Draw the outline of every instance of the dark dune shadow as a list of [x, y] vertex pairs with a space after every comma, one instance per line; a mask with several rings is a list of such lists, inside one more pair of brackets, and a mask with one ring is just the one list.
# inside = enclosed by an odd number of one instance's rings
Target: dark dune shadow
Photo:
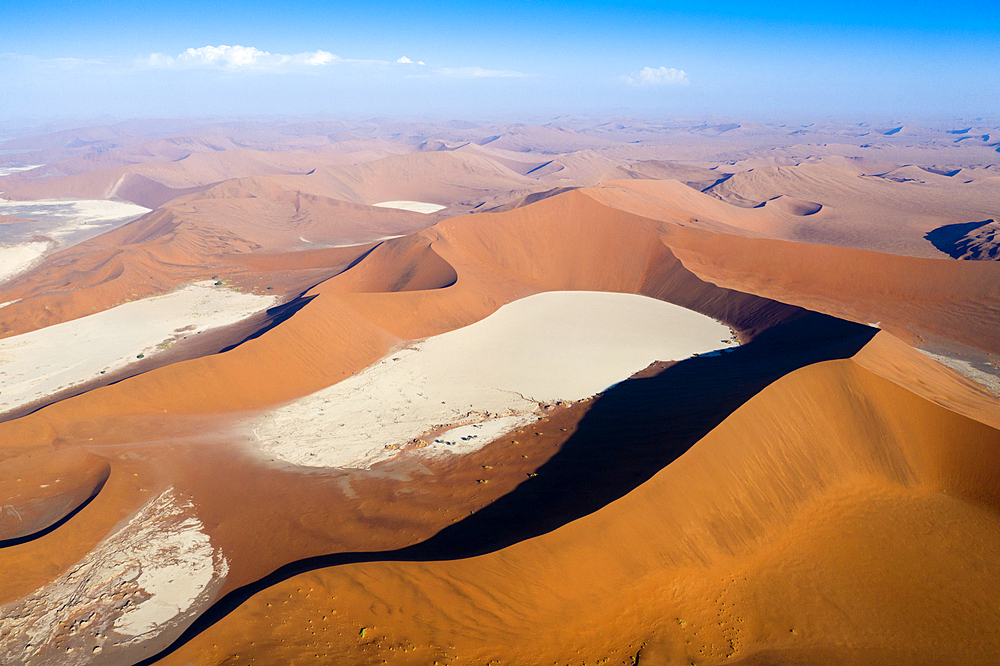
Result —
[[993, 218], [977, 222], [950, 224], [939, 227], [925, 234], [924, 238], [931, 242], [935, 248], [956, 259], [960, 259], [968, 253], [973, 239], [968, 237], [972, 232], [994, 222]]
[[748, 400], [783, 375], [815, 362], [852, 357], [877, 333], [877, 329], [806, 311], [800, 316], [765, 331], [748, 344], [725, 353], [697, 357], [674, 364], [655, 376], [621, 382], [596, 399], [574, 434], [550, 460], [514, 490], [460, 522], [446, 528], [424, 542], [394, 551], [331, 554], [294, 561], [257, 581], [230, 592], [199, 616], [172, 645], [141, 664], [153, 664], [223, 618], [256, 593], [300, 573], [343, 564], [377, 561], [426, 561], [460, 559], [488, 553], [548, 532], [599, 509], [641, 485], [682, 454]]
[[222, 349], [217, 353], [225, 353], [247, 342], [260, 337], [266, 333], [289, 319], [311, 301], [315, 296], [306, 297], [301, 295], [296, 298], [286, 303], [271, 308], [266, 311], [267, 323], [244, 338]]
[[402, 550], [384, 559], [431, 560], [465, 558], [487, 553], [548, 532], [599, 509], [630, 492], [672, 462], [748, 400], [778, 378], [798, 368], [821, 361], [852, 356], [877, 333], [876, 329], [813, 313], [807, 313], [797, 319], [764, 332], [749, 344], [726, 353], [689, 359], [674, 365], [652, 377], [624, 381], [604, 393], [581, 421], [576, 432], [536, 474], [508, 494], [424, 542]]

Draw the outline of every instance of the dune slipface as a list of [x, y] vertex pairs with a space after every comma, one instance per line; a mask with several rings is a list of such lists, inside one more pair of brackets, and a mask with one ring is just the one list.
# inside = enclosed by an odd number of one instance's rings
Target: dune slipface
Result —
[[[0, 640], [0, 662], [15, 664], [773, 664], [994, 663], [1000, 653], [1000, 493], [1000, 264], [990, 260], [992, 223], [1000, 214], [1000, 172], [986, 126], [955, 132], [912, 125], [862, 128], [829, 122], [795, 128], [743, 123], [566, 120], [548, 126], [386, 122], [146, 122], [59, 131], [0, 143], [1, 233], [10, 278], [0, 286]], [[82, 213], [67, 197], [102, 200], [87, 206], [124, 216], [36, 237], [18, 236], [43, 210]]]

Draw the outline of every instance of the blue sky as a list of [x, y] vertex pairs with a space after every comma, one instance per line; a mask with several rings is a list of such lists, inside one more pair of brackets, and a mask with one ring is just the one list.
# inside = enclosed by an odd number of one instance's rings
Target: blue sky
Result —
[[704, 115], [767, 119], [978, 116], [1000, 111], [1000, 44], [993, 1], [967, 0], [924, 6], [917, 2], [765, 3], [550, 2], [469, 3], [457, 2], [243, 2], [238, 4], [83, 2], [73, 4], [45, 1], [5, 6], [0, 36], [0, 119], [111, 114], [123, 117], [282, 114], [435, 116], [495, 119], [575, 113], [673, 117]]

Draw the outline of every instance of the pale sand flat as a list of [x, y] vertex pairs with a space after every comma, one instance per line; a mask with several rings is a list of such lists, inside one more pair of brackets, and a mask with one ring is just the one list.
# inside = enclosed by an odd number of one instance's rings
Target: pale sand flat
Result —
[[31, 201], [13, 201], [0, 199], [0, 215], [37, 220], [56, 220], [60, 223], [57, 228], [47, 233], [57, 239], [88, 226], [103, 225], [117, 221], [135, 218], [151, 211], [150, 209], [130, 203], [116, 201], [77, 199], [58, 200], [54, 199]]
[[983, 371], [973, 365], [969, 361], [945, 355], [933, 353], [922, 349], [917, 350], [945, 366], [954, 370], [969, 379], [984, 387], [990, 391], [995, 395], [1000, 396], [1000, 379], [996, 376]]
[[0, 283], [5, 282], [28, 269], [40, 258], [44, 255], [51, 244], [39, 241], [19, 244], [0, 246]]
[[404, 210], [426, 214], [434, 213], [447, 207], [446, 206], [431, 203], [403, 200], [389, 201], [372, 204], [374, 207], [389, 208]]
[[38, 164], [40, 165], [26, 165], [18, 166], [0, 167], [0, 177], [2, 177], [13, 174], [34, 169], [45, 165]]
[[[266, 454], [294, 464], [310, 466], [365, 468], [396, 455], [396, 448], [432, 430], [463, 425], [463, 430], [444, 434], [430, 448], [442, 451], [452, 448], [442, 442], [451, 441], [463, 453], [476, 449], [533, 418], [540, 403], [589, 398], [657, 360], [677, 360], [727, 347], [732, 330], [710, 318], [675, 305], [639, 295], [598, 292], [547, 292], [510, 303], [478, 323], [415, 343], [409, 348], [392, 353], [354, 376], [261, 416], [251, 427]], [[482, 424], [484, 430], [464, 429], [474, 423]]]
[[214, 286], [210, 280], [191, 284], [171, 293], [124, 304], [105, 311], [20, 335], [0, 340], [0, 413], [4, 412], [98, 377], [102, 371], [111, 372], [136, 361], [138, 355], [149, 356], [173, 340], [209, 329], [232, 324], [276, 304], [277, 297], [252, 295]]
[[[108, 230], [115, 226], [149, 213], [149, 209], [129, 203], [101, 200], [59, 200], [13, 201], [0, 199], [0, 215], [31, 220], [35, 223], [14, 233], [16, 237], [0, 236], [0, 283], [8, 281], [27, 270], [47, 253], [60, 249]], [[36, 240], [40, 237], [50, 239], [46, 241]]]

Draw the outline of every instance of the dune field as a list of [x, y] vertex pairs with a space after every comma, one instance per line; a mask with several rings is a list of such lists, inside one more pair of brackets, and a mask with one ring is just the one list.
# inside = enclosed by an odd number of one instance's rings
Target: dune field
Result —
[[64, 129], [0, 143], [0, 569], [0, 661], [4, 664], [512, 664], [749, 665], [994, 663], [1000, 649], [1000, 272], [994, 231], [1000, 215], [1000, 170], [991, 127], [947, 127], [612, 121], [568, 117], [551, 125], [357, 121], [236, 123], [136, 121], [125, 128]]

